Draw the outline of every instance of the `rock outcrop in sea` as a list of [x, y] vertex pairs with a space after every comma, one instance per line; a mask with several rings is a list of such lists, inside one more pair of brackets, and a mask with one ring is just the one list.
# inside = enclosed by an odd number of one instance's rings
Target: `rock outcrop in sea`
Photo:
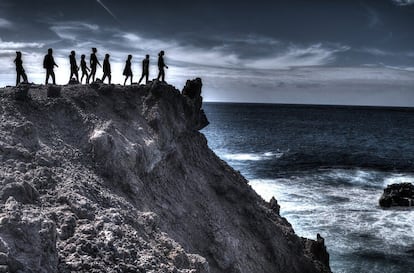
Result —
[[182, 92], [170, 85], [154, 82], [147, 85], [120, 86], [103, 84], [55, 86], [26, 85], [0, 89], [0, 272], [88, 272], [275, 273], [279, 272], [304, 273], [330, 272], [328, 256], [321, 236], [315, 241], [298, 237], [288, 222], [279, 215], [279, 207], [275, 199], [268, 203], [258, 196], [243, 177], [221, 160], [208, 148], [206, 138], [198, 131], [209, 123], [202, 109], [201, 79], [188, 81]]
[[383, 207], [401, 206], [404, 207], [414, 206], [414, 186], [410, 183], [399, 183], [389, 185], [385, 188], [383, 193], [379, 201], [380, 206]]

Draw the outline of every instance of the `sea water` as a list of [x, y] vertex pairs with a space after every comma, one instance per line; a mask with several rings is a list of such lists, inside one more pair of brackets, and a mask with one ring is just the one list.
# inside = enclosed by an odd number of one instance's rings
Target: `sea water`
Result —
[[383, 209], [377, 204], [385, 186], [389, 184], [403, 182], [414, 182], [414, 109], [324, 106], [237, 104], [223, 104], [207, 103], [203, 106], [211, 124], [201, 132], [206, 135], [210, 147], [224, 160], [241, 173], [250, 181], [250, 185], [267, 201], [274, 195], [281, 206], [281, 215], [287, 218], [298, 235], [315, 239], [318, 232], [324, 237], [330, 256], [330, 262], [333, 272], [354, 273], [372, 272], [401, 273], [414, 272], [414, 208], [401, 208]]

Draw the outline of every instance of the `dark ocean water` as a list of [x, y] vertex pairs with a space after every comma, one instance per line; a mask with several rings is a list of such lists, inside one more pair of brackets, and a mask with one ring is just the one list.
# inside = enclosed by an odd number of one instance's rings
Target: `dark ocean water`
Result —
[[208, 103], [203, 106], [211, 124], [202, 131], [206, 136], [210, 147], [224, 160], [241, 173], [249, 180], [252, 187], [267, 201], [274, 195], [281, 206], [281, 214], [288, 219], [299, 236], [314, 238], [318, 232], [324, 237], [331, 256], [331, 265], [333, 272], [355, 273], [372, 272], [401, 273], [414, 272], [414, 209], [381, 209], [378, 205], [378, 200], [385, 186], [392, 183], [403, 182], [414, 182], [414, 110], [404, 109], [321, 106], [230, 104], [218, 104]]

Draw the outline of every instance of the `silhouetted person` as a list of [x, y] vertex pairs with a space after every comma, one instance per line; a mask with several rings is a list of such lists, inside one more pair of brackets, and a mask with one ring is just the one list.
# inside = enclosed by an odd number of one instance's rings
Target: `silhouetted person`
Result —
[[52, 48], [48, 48], [48, 53], [44, 58], [43, 66], [46, 70], [46, 79], [45, 83], [47, 86], [50, 75], [52, 78], [54, 86], [56, 84], [55, 79], [54, 66], [58, 67], [59, 66], [55, 63], [52, 53], [53, 55], [53, 52]]
[[130, 76], [131, 85], [132, 85], [133, 75], [131, 67], [131, 63], [132, 55], [128, 55], [123, 73], [124, 76], [126, 76], [125, 78], [124, 85], [126, 85], [127, 80]]
[[22, 55], [20, 51], [17, 51], [16, 54], [16, 58], [14, 61], [14, 62], [16, 66], [17, 77], [16, 78], [16, 87], [20, 82], [22, 76], [23, 78], [23, 83], [27, 83], [28, 81], [27, 76], [23, 67]]
[[88, 71], [90, 71], [90, 70], [87, 66], [85, 59], [86, 56], [83, 54], [82, 56], [81, 54], [81, 59], [80, 66], [82, 71], [81, 82], [80, 80], [81, 84], [85, 75], [86, 77], [86, 82], [88, 85], [89, 81], [89, 76]]
[[79, 82], [79, 77], [78, 72], [79, 68], [76, 61], [76, 55], [75, 51], [71, 51], [71, 54], [69, 56], [70, 62], [70, 66], [71, 72], [69, 81], [71, 81], [73, 75], [75, 76], [77, 81]]
[[165, 83], [165, 73], [164, 68], [167, 68], [168, 70], [168, 66], [165, 64], [163, 56], [165, 55], [164, 51], [161, 51], [159, 54], [158, 63], [159, 73], [157, 79], [158, 81], [161, 77], [163, 83], [164, 81]]
[[149, 57], [151, 56], [147, 55], [146, 54], [146, 58], [142, 61], [142, 75], [138, 83], [139, 84], [140, 84], [144, 77], [145, 75], [146, 79], [146, 84], [148, 84], [149, 70]]
[[102, 67], [96, 56], [97, 50], [96, 48], [92, 48], [92, 54], [90, 56], [90, 61], [91, 73], [89, 78], [92, 78], [92, 82], [96, 81], [95, 80], [95, 78], [97, 66], [98, 64], [101, 68]]
[[108, 54], [106, 54], [105, 57], [103, 64], [103, 76], [102, 81], [103, 83], [107, 76], [110, 84], [111, 84], [111, 68], [109, 60], [110, 55]]

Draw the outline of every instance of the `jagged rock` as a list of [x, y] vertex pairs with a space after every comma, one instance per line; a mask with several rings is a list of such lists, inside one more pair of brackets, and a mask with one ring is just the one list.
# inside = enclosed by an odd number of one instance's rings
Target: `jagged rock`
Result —
[[187, 103], [185, 109], [187, 116], [194, 121], [193, 127], [197, 130], [200, 130], [208, 126], [209, 122], [202, 108], [202, 101], [203, 99], [201, 95], [202, 81], [199, 77], [193, 80], [187, 80], [186, 84], [181, 93], [185, 96]]
[[30, 85], [26, 84], [19, 84], [19, 85], [16, 90], [15, 97], [16, 100], [23, 101], [30, 99], [29, 93], [30, 87]]
[[327, 269], [329, 269], [329, 254], [326, 249], [324, 238], [318, 233], [317, 235], [317, 239], [316, 241], [305, 238], [302, 238], [302, 242], [304, 246], [305, 250], [305, 251], [312, 259], [317, 261], [317, 265], [320, 272], [331, 272]]
[[90, 85], [63, 86], [59, 98], [55, 100], [45, 97], [46, 90], [53, 87], [32, 86], [31, 100], [24, 103], [16, 102], [13, 87], [0, 90], [1, 109], [0, 140], [0, 252], [5, 254], [0, 260], [7, 260], [7, 265], [0, 265], [0, 270], [23, 273], [34, 272], [115, 272], [236, 273], [271, 272], [307, 273], [330, 272], [320, 240], [303, 243], [286, 220], [278, 215], [276, 202], [267, 203], [257, 195], [242, 176], [217, 157], [208, 147], [206, 138], [198, 131], [209, 124], [202, 109], [201, 78], [187, 82], [182, 93], [171, 85], [154, 81], [147, 85], [125, 87], [105, 85], [98, 81]]
[[0, 194], [0, 198], [3, 202], [7, 201], [9, 197], [12, 197], [17, 201], [24, 204], [36, 204], [39, 198], [39, 194], [35, 188], [27, 182], [23, 181], [24, 182], [16, 182], [8, 184], [2, 188], [1, 187]]
[[276, 197], [272, 197], [270, 201], [269, 202], [269, 208], [277, 214], [279, 215], [280, 213], [280, 206], [275, 198]]
[[194, 79], [196, 80], [187, 80], [186, 84], [183, 89], [182, 92], [182, 93], [184, 96], [188, 96], [189, 98], [193, 99], [197, 98], [201, 96], [202, 82], [203, 81], [199, 78]]
[[392, 184], [387, 186], [382, 195], [379, 201], [380, 207], [402, 206], [406, 207], [410, 206], [414, 206], [414, 186], [410, 183], [402, 183], [398, 184]]
[[47, 89], [47, 96], [52, 98], [56, 98], [61, 96], [61, 87], [59, 86], [53, 85], [49, 85]]

